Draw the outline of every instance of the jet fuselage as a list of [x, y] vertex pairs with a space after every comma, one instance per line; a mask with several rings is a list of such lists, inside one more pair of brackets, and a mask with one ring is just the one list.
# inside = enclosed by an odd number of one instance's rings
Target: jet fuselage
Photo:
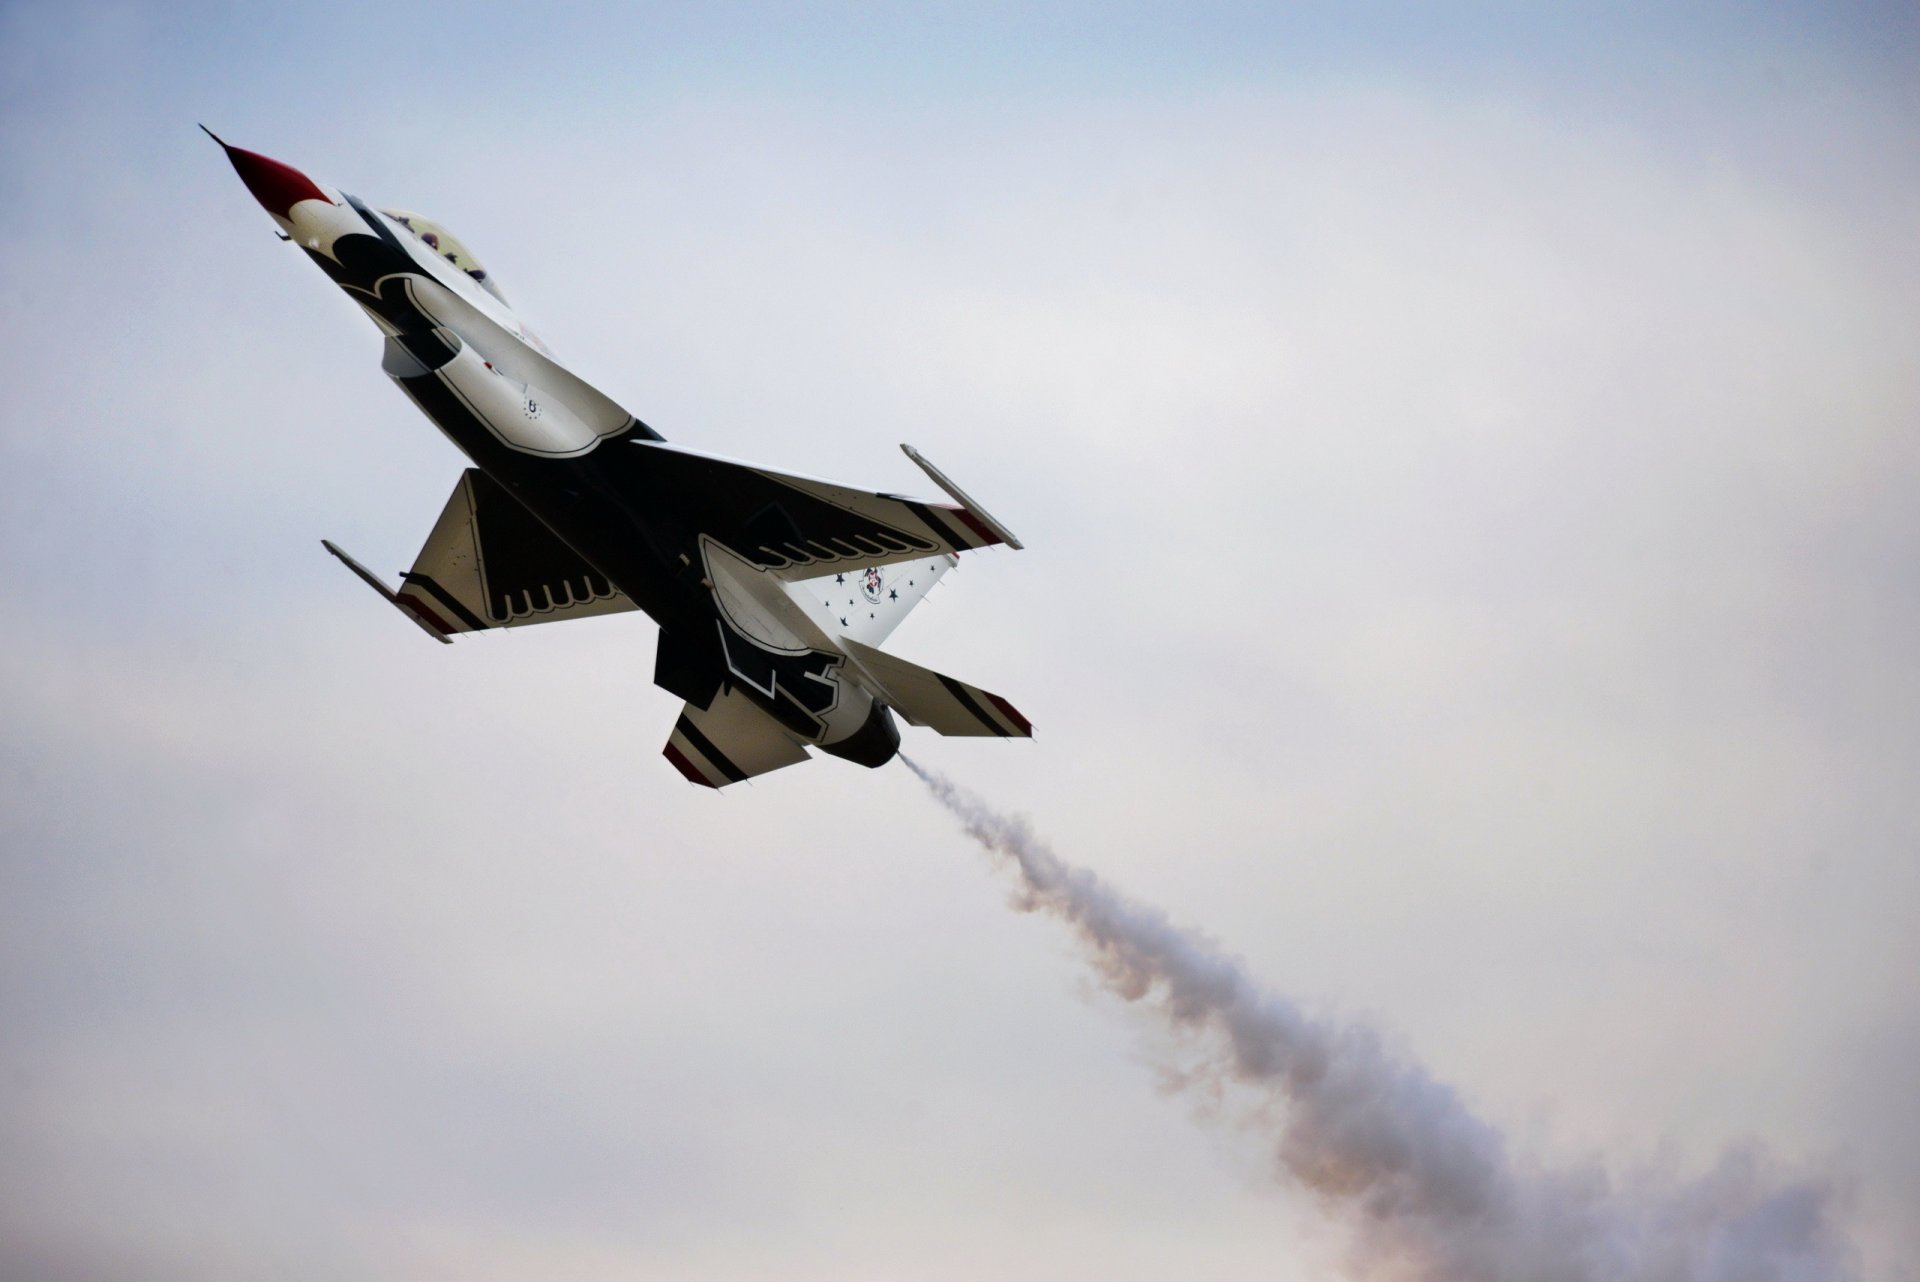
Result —
[[[900, 739], [886, 705], [919, 697], [941, 733], [1025, 736], [1031, 729], [1003, 700], [851, 642], [857, 610], [833, 600], [849, 569], [865, 561], [869, 600], [878, 604], [882, 569], [926, 557], [904, 613], [960, 549], [1017, 541], [968, 503], [946, 505], [857, 491], [680, 449], [555, 360], [451, 235], [416, 215], [377, 209], [275, 160], [222, 143], [244, 182], [291, 240], [365, 312], [386, 339], [381, 367], [489, 481], [551, 534], [499, 542], [550, 546], [552, 557], [575, 557], [661, 626], [654, 680], [689, 703], [667, 755], [695, 782], [732, 781], [791, 761], [731, 711], [743, 697], [798, 742], [874, 767], [894, 756]], [[518, 603], [510, 600], [486, 617], [431, 575], [411, 572], [397, 596], [339, 555], [441, 641], [456, 632], [511, 625]], [[772, 762], [755, 768], [728, 765], [729, 751], [700, 733], [697, 716], [738, 738], [731, 757]], [[834, 587], [809, 591], [800, 571], [817, 567]], [[554, 606], [551, 575], [539, 601], [526, 593], [528, 611]], [[495, 545], [488, 554], [496, 564], [512, 558], [514, 547]], [[908, 449], [923, 469], [958, 496], [938, 471]], [[676, 754], [683, 734], [698, 762]], [[476, 516], [471, 560], [482, 561]], [[468, 504], [491, 501], [469, 485]], [[582, 592], [603, 596], [586, 576]]]

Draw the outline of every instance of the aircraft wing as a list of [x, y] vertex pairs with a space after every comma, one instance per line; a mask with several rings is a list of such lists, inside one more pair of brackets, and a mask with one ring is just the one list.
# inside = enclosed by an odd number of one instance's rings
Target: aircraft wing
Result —
[[696, 529], [785, 580], [805, 580], [844, 570], [887, 565], [999, 544], [1020, 545], [1005, 528], [957, 491], [915, 453], [908, 452], [959, 501], [942, 503], [865, 490], [722, 458], [659, 441], [635, 440], [628, 446], [658, 492], [671, 495]]
[[803, 745], [736, 690], [719, 694], [705, 711], [690, 703], [685, 705], [662, 753], [690, 782], [716, 789], [810, 759]]
[[500, 486], [477, 469], [468, 469], [461, 477], [413, 565], [396, 592], [329, 542], [326, 547], [430, 634], [445, 642], [454, 634], [501, 627], [514, 627], [633, 610], [634, 603], [561, 541]]

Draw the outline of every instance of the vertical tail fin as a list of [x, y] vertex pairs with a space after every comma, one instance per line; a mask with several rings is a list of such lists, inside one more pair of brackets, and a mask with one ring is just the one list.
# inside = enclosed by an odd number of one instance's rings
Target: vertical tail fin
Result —
[[870, 646], [882, 643], [936, 582], [959, 561], [952, 553], [940, 553], [921, 560], [846, 571], [792, 583], [789, 590], [810, 604], [813, 599], [823, 603], [847, 637]]

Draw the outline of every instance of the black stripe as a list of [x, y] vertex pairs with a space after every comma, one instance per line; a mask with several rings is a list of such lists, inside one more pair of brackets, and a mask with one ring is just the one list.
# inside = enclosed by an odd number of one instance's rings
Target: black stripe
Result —
[[444, 606], [471, 630], [485, 630], [491, 625], [474, 614], [428, 575], [409, 572], [402, 576], [405, 583], [423, 588], [437, 601]]
[[714, 744], [683, 714], [676, 725], [676, 732], [680, 734], [731, 782], [740, 782], [750, 777], [720, 752]]
[[342, 192], [351, 207], [356, 210], [378, 238], [400, 252], [411, 262], [411, 256], [406, 254], [389, 227], [376, 216], [363, 201], [353, 195]]
[[970, 694], [967, 687], [955, 680], [942, 674], [934, 673], [950, 694], [999, 737], [1010, 737], [1008, 731], [1003, 728], [1000, 723], [988, 714]]
[[950, 527], [933, 513], [925, 504], [908, 501], [904, 505], [946, 542], [951, 547], [957, 550], [970, 550], [978, 545], [956, 535]]

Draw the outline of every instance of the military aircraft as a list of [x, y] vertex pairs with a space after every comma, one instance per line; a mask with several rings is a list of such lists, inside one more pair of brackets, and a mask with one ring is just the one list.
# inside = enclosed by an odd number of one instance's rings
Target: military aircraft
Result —
[[324, 547], [432, 637], [444, 643], [463, 633], [642, 610], [659, 624], [654, 681], [685, 702], [663, 754], [691, 782], [715, 789], [806, 760], [811, 748], [873, 768], [894, 758], [901, 742], [892, 714], [945, 735], [1031, 737], [1031, 724], [1006, 699], [876, 648], [964, 551], [1020, 541], [909, 445], [901, 447], [950, 501], [941, 502], [867, 490], [748, 464], [675, 445], [562, 365], [516, 315], [491, 276], [446, 228], [413, 212], [375, 208], [277, 161], [216, 138], [248, 189], [291, 241], [363, 309], [385, 338], [382, 370], [471, 460], [409, 571], [392, 587], [326, 539]]

